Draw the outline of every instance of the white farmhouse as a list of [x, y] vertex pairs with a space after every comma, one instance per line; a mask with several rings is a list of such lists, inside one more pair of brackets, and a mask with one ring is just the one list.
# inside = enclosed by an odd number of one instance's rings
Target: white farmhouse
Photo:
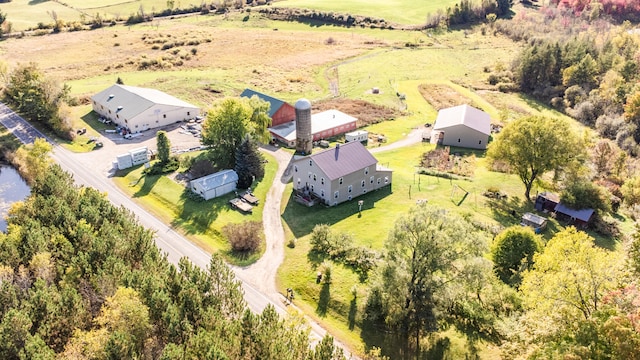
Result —
[[190, 182], [190, 187], [193, 192], [199, 195], [206, 200], [221, 196], [236, 190], [238, 175], [234, 170], [224, 170], [219, 172], [195, 179]]
[[101, 116], [112, 121], [134, 133], [164, 126], [177, 122], [192, 119], [200, 114], [200, 108], [157, 90], [116, 84], [91, 97], [93, 110]]
[[486, 149], [490, 134], [491, 121], [489, 114], [465, 104], [458, 106], [442, 109], [438, 113], [431, 136], [431, 142], [443, 145], [477, 149]]

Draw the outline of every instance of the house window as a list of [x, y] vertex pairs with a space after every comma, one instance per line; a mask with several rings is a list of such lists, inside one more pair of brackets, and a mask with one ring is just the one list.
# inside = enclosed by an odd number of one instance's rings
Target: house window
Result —
[[317, 179], [316, 175], [314, 173], [313, 175], [313, 180], [316, 181]]
[[363, 188], [363, 194], [367, 192], [367, 191], [366, 187], [364, 190]]
[[308, 177], [310, 180], [312, 173], [311, 172], [308, 172]]
[[367, 175], [369, 173], [369, 169], [367, 166], [364, 170], [364, 174]]
[[341, 178], [343, 177], [339, 178], [339, 184], [342, 185], [343, 183], [343, 178]]
[[163, 114], [163, 118], [167, 119], [166, 118], [166, 114]]
[[109, 114], [111, 114], [111, 110], [109, 110]]
[[321, 178], [321, 184], [324, 185], [324, 178]]
[[381, 181], [381, 180], [379, 177], [377, 180], [377, 185], [380, 185]]
[[461, 139], [459, 138], [457, 142], [460, 143]]
[[352, 201], [352, 197], [350, 194], [348, 197], [349, 202], [351, 199]]
[[117, 116], [115, 117], [119, 119], [119, 115], [115, 115]]
[[301, 180], [299, 177], [297, 180], [297, 184], [300, 185], [301, 184]]
[[349, 185], [348, 188], [348, 193], [351, 193], [352, 191], [352, 185]]
[[312, 160], [309, 160], [309, 166], [313, 166]]
[[159, 123], [159, 121], [157, 120], [154, 122]]
[[298, 169], [296, 165], [294, 165], [294, 172], [298, 172]]
[[135, 128], [138, 128], [139, 127], [137, 123], [135, 126]]
[[370, 184], [373, 184], [374, 182], [374, 176], [371, 176], [370, 179]]
[[338, 199], [339, 195], [339, 191], [335, 191], [337, 192], [334, 192], [334, 198], [337, 199]]
[[365, 180], [362, 180], [361, 183], [361, 187], [365, 187]]
[[321, 190], [321, 197], [324, 198], [325, 196], [325, 191], [323, 190]]
[[479, 145], [483, 144], [482, 143], [482, 140], [479, 140]]
[[190, 116], [190, 112], [187, 112], [187, 115]]
[[311, 185], [311, 192], [315, 191], [314, 190], [314, 185]]
[[390, 178], [386, 177], [384, 179], [385, 184], [388, 184], [389, 183], [389, 179]]

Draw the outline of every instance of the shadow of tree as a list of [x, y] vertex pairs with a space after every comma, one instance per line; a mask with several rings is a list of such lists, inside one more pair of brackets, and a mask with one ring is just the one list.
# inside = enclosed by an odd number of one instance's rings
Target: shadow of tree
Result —
[[330, 283], [326, 282], [324, 282], [321, 289], [317, 307], [316, 312], [319, 316], [325, 316], [329, 305], [330, 299]]
[[501, 224], [506, 227], [514, 225], [520, 224], [522, 215], [526, 212], [534, 211], [533, 204], [524, 200], [517, 196], [513, 196], [506, 199], [490, 199], [485, 203], [490, 209], [492, 213], [492, 217]]
[[181, 210], [179, 215], [172, 223], [172, 225], [181, 227], [187, 234], [196, 234], [206, 232], [211, 224], [217, 219], [219, 213], [228, 206], [228, 201], [235, 196], [230, 194], [205, 201], [195, 196], [189, 188], [185, 187], [180, 197], [181, 205]]
[[355, 328], [357, 311], [357, 295], [354, 295], [353, 299], [350, 302], [350, 304], [348, 316], [348, 326], [349, 330], [353, 330]]
[[139, 190], [134, 193], [133, 196], [134, 198], [141, 197], [148, 195], [151, 191], [159, 179], [161, 175], [143, 175], [135, 184], [134, 182], [133, 186], [137, 186], [142, 179], [143, 183]]
[[316, 205], [312, 207], [305, 206], [296, 202], [291, 194], [287, 202], [282, 218], [288, 225], [295, 237], [300, 238], [310, 233], [317, 224], [323, 224], [332, 225], [348, 217], [358, 213], [358, 201], [363, 199], [363, 204], [362, 211], [374, 208], [377, 201], [392, 193], [390, 185], [385, 187], [368, 193], [332, 207], [328, 207], [324, 205]]

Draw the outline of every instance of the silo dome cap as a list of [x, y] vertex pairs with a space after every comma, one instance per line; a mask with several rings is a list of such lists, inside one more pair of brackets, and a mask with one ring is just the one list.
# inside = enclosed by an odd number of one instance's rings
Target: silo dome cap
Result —
[[311, 108], [311, 104], [310, 101], [304, 98], [302, 98], [298, 100], [295, 105], [295, 108], [301, 110], [306, 110]]

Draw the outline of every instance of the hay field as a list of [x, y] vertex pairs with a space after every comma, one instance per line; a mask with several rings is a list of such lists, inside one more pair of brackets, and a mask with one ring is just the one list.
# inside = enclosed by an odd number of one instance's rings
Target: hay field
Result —
[[452, 0], [436, 0], [424, 1], [396, 0], [325, 0], [321, 1], [313, 0], [285, 0], [275, 2], [273, 6], [283, 7], [304, 8], [353, 14], [385, 19], [387, 21], [402, 24], [421, 24], [425, 22], [428, 14], [437, 12], [439, 10], [445, 11], [447, 7], [451, 6], [460, 1]]

